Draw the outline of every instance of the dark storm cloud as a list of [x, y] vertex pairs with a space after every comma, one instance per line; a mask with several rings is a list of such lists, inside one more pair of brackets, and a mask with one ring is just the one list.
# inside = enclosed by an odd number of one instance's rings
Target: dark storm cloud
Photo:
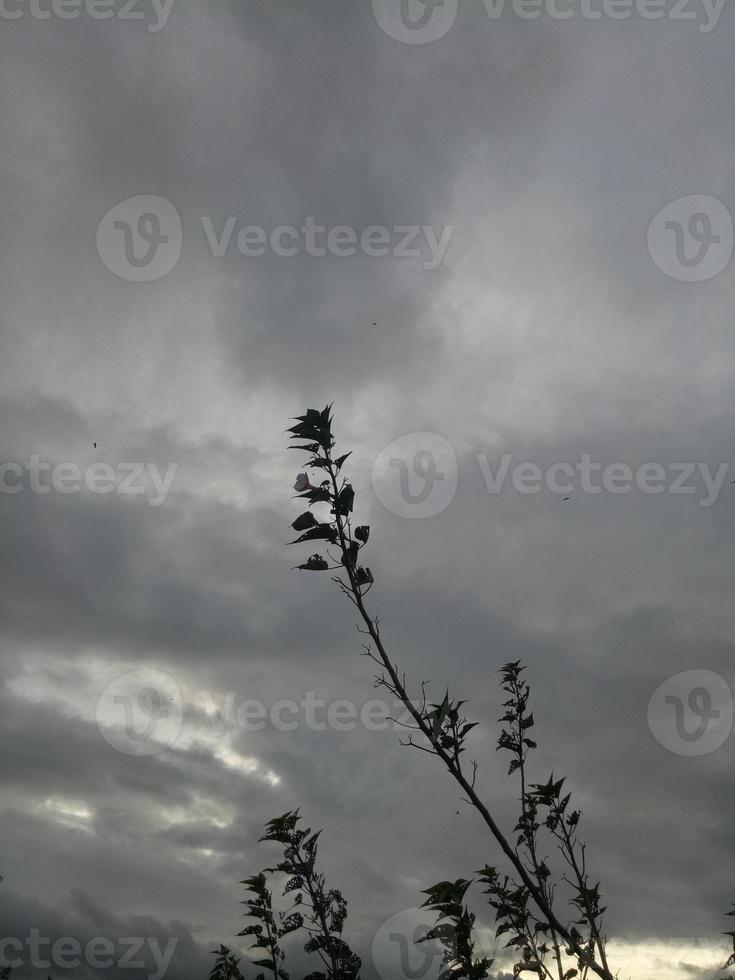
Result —
[[[13, 79], [32, 71], [35, 82], [25, 96], [39, 128], [52, 128], [62, 160], [38, 161], [38, 175], [17, 187], [23, 239], [31, 237], [49, 276], [34, 276], [35, 290], [54, 300], [66, 344], [89, 343], [89, 314], [101, 336], [122, 330], [131, 294], [128, 284], [109, 279], [93, 251], [95, 226], [106, 210], [123, 197], [152, 191], [169, 197], [182, 213], [185, 241], [179, 283], [196, 283], [205, 293], [225, 343], [237, 357], [246, 385], [259, 385], [263, 361], [271, 365], [270, 382], [302, 385], [305, 372], [340, 392], [365, 378], [366, 369], [397, 385], [408, 364], [433, 357], [437, 342], [417, 330], [448, 270], [418, 275], [411, 260], [264, 257], [250, 263], [237, 253], [216, 260], [210, 253], [200, 219], [206, 215], [218, 231], [229, 216], [270, 229], [284, 223], [299, 225], [311, 214], [319, 224], [369, 225], [454, 224], [453, 188], [463, 165], [463, 147], [491, 137], [523, 154], [562, 76], [554, 38], [503, 27], [502, 39], [466, 31], [462, 44], [419, 54], [393, 49], [365, 10], [331, 4], [316, 16], [288, 15], [267, 5], [234, 5], [219, 11], [176, 9], [163, 33], [148, 36], [133, 23], [109, 30], [100, 21], [59, 32], [34, 24], [12, 25], [19, 50]], [[10, 255], [13, 296], [29, 301], [19, 288], [34, 271]], [[155, 288], [139, 301], [149, 316], [160, 317], [165, 295]], [[39, 182], [54, 195], [52, 214], [33, 206]], [[84, 322], [67, 322], [77, 312], [82, 283], [88, 311]], [[503, 46], [513, 42], [513, 58], [502, 56]], [[458, 249], [465, 232], [458, 227], [453, 235]], [[515, 113], [525, 108], [521, 132]], [[305, 115], [302, 106], [321, 107]]]
[[[732, 684], [732, 473], [710, 508], [682, 496], [555, 494], [488, 493], [478, 455], [496, 468], [503, 452], [544, 467], [588, 453], [606, 462], [732, 462], [731, 271], [695, 285], [666, 278], [646, 252], [646, 228], [661, 206], [687, 193], [718, 195], [732, 211], [730, 17], [707, 36], [686, 22], [489, 21], [481, 5], [463, 7], [449, 34], [431, 45], [402, 45], [380, 30], [367, 3], [178, 3], [160, 32], [135, 21], [3, 21], [3, 207], [0, 237], [4, 343], [1, 460], [24, 465], [34, 453], [52, 466], [139, 463], [177, 468], [164, 500], [113, 492], [1, 494], [3, 842], [1, 899], [5, 935], [112, 936], [179, 937], [171, 978], [204, 977], [210, 950], [242, 928], [239, 881], [274, 857], [255, 843], [264, 820], [300, 804], [311, 826], [325, 826], [322, 855], [330, 879], [350, 899], [351, 932], [366, 960], [389, 915], [419, 905], [421, 888], [441, 878], [468, 876], [497, 854], [427, 757], [398, 745], [399, 732], [283, 730], [246, 731], [234, 715], [221, 730], [213, 711], [227, 702], [346, 698], [358, 706], [376, 696], [351, 613], [324, 578], [289, 572], [302, 553], [285, 547], [298, 506], [288, 499], [301, 460], [283, 451], [289, 415], [336, 398], [339, 435], [352, 459], [361, 518], [371, 524], [372, 608], [415, 691], [423, 679], [470, 699], [483, 788], [505, 826], [512, 826], [514, 791], [494, 750], [498, 666], [511, 658], [528, 660], [541, 746], [534, 775], [566, 774], [584, 812], [592, 866], [603, 882], [611, 935], [634, 939], [714, 936], [730, 899], [732, 739], [712, 754], [689, 759], [658, 744], [647, 724], [647, 703], [658, 686], [679, 671], [706, 668]], [[431, 271], [417, 258], [376, 257], [212, 255], [202, 218], [220, 235], [225, 224], [300, 227], [310, 216], [327, 227], [452, 226], [446, 257]], [[459, 456], [459, 490], [445, 512], [424, 521], [403, 520], [382, 507], [370, 484], [372, 461], [392, 439], [426, 429], [446, 436]], [[125, 282], [104, 266], [94, 247], [98, 222], [116, 202], [139, 194], [159, 194], [174, 203], [184, 226], [182, 259], [166, 277], [150, 283]], [[181, 688], [185, 708], [178, 740], [159, 754], [140, 758], [110, 745], [98, 712], [107, 685], [145, 665], [163, 672]]]

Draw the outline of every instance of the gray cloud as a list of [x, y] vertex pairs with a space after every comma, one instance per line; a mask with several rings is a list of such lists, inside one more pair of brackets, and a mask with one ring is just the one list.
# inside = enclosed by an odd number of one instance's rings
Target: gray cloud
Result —
[[[716, 937], [731, 895], [732, 737], [714, 753], [689, 759], [658, 744], [647, 723], [648, 700], [666, 679], [685, 670], [713, 670], [733, 687], [731, 575], [732, 473], [710, 508], [691, 496], [628, 494], [487, 493], [477, 454], [547, 465], [589, 454], [604, 462], [732, 462], [731, 265], [710, 282], [684, 283], [663, 275], [646, 252], [647, 225], [666, 203], [689, 194], [714, 194], [733, 212], [729, 10], [709, 35], [687, 21], [488, 20], [481, 5], [462, 7], [450, 33], [430, 45], [402, 45], [380, 30], [369, 7], [325, 2], [176, 4], [163, 30], [150, 32], [145, 21], [4, 20], [0, 72], [3, 197], [0, 236], [3, 344], [0, 461], [24, 464], [33, 453], [52, 464], [176, 464], [166, 501], [152, 508], [149, 495], [0, 493], [3, 795], [2, 916], [8, 937], [39, 927], [51, 936], [176, 936], [175, 980], [205, 976], [210, 950], [242, 928], [239, 881], [273, 857], [257, 840], [264, 820], [296, 806], [325, 833], [322, 851], [328, 876], [350, 900], [351, 933], [370, 970], [371, 943], [391, 914], [419, 905], [421, 888], [498, 859], [491, 843], [426, 757], [399, 746], [397, 732], [217, 729], [211, 705], [314, 697], [362, 704], [376, 696], [351, 613], [324, 578], [289, 571], [303, 553], [285, 546], [297, 510], [290, 491], [301, 461], [283, 448], [289, 416], [335, 399], [339, 440], [349, 449], [361, 518], [371, 525], [372, 607], [409, 679], [470, 697], [481, 783], [505, 827], [513, 820], [514, 794], [494, 746], [498, 666], [519, 656], [528, 662], [540, 742], [536, 775], [566, 774], [583, 810], [591, 863], [603, 883], [610, 935], [635, 940]], [[219, 229], [231, 215], [240, 226], [322, 225], [453, 227], [446, 258], [432, 271], [415, 258], [212, 255], [200, 219]], [[167, 276], [147, 284], [125, 281], [106, 268], [94, 247], [98, 223], [115, 203], [140, 194], [161, 194], [177, 208], [184, 228], [181, 260]], [[387, 512], [371, 487], [372, 463], [393, 438], [423, 430], [442, 434], [458, 453], [458, 493], [442, 514], [417, 522]], [[99, 697], [121, 675], [148, 667], [165, 672], [184, 693], [178, 741], [153, 757], [114, 751], [97, 724]], [[648, 978], [652, 965], [624, 961], [621, 974]]]

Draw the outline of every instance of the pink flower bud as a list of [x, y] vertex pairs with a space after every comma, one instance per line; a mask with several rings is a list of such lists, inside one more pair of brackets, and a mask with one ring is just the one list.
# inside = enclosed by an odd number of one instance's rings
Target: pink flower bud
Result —
[[304, 491], [318, 489], [312, 486], [306, 473], [298, 474], [293, 488], [299, 493], [306, 492]]

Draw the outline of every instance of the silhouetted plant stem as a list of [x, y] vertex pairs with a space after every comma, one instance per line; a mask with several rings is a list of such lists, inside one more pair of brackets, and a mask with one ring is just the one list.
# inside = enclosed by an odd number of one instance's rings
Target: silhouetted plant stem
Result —
[[[548, 920], [554, 931], [561, 935], [579, 958], [585, 961], [589, 958], [587, 951], [582, 948], [562, 923], [557, 919], [545, 894], [534, 882], [489, 811], [462, 770], [459, 761], [443, 748], [422, 713], [415, 707], [395, 667], [388, 656], [380, 636], [378, 622], [373, 620], [365, 606], [352, 564], [346, 564], [349, 581], [349, 589], [341, 579], [336, 579], [341, 588], [346, 591], [360, 613], [367, 630], [375, 645], [380, 662], [389, 675], [391, 692], [396, 694], [411, 714], [421, 732], [433, 746], [434, 751], [463, 790], [472, 804], [480, 814], [506, 856], [514, 867], [539, 908]], [[343, 517], [337, 512], [335, 517], [342, 553], [347, 553], [348, 546]], [[335, 499], [339, 492], [336, 475], [330, 449], [325, 451], [325, 456], [329, 461], [328, 470]], [[615, 980], [607, 967], [590, 961], [589, 965], [603, 980]]]
[[330, 978], [340, 978], [339, 963], [329, 943], [330, 931], [324, 910], [325, 902], [322, 885], [314, 879], [313, 867], [302, 856], [298, 850], [293, 855], [294, 864], [300, 869], [303, 876], [304, 885], [308, 893], [325, 942], [326, 955], [330, 958], [328, 964], [321, 949], [317, 951], [327, 967], [331, 966]]
[[574, 842], [568, 827], [562, 819], [559, 825], [561, 829], [563, 845], [562, 851], [574, 873], [577, 890], [581, 898], [586, 920], [589, 924], [592, 936], [599, 952], [601, 962], [605, 969], [609, 970], [606, 955], [605, 943], [599, 931], [597, 920], [600, 913], [594, 906], [589, 897], [590, 890], [587, 885], [587, 878], [584, 866], [584, 858], [585, 844], [580, 845], [583, 857], [583, 864], [581, 868], [577, 859], [574, 847]]
[[[590, 946], [573, 927], [567, 928], [555, 914], [543, 878], [536, 881], [475, 790], [476, 762], [471, 777], [464, 771], [460, 758], [464, 736], [474, 725], [465, 723], [458, 713], [463, 702], [450, 702], [447, 694], [443, 702], [427, 712], [425, 698], [420, 708], [416, 707], [407, 692], [405, 680], [391, 660], [381, 639], [379, 621], [369, 614], [363, 598], [373, 583], [372, 573], [358, 564], [358, 552], [367, 541], [369, 528], [359, 528], [352, 534], [350, 518], [355, 492], [345, 480], [339, 485], [338, 479], [341, 468], [349, 453], [335, 460], [331, 454], [335, 443], [331, 430], [331, 405], [320, 411], [309, 409], [290, 430], [292, 438], [306, 440], [306, 445], [295, 446], [313, 454], [307, 466], [323, 471], [328, 476], [319, 487], [313, 486], [305, 475], [300, 475], [295, 487], [311, 506], [321, 502], [330, 503], [333, 521], [319, 524], [309, 510], [292, 524], [296, 530], [305, 532], [295, 542], [322, 540], [338, 546], [341, 552], [341, 560], [332, 566], [321, 556], [316, 554], [298, 568], [306, 570], [344, 569], [348, 579], [337, 576], [333, 579], [357, 609], [364, 625], [361, 630], [371, 638], [374, 650], [367, 644], [364, 654], [374, 660], [386, 673], [376, 677], [376, 684], [384, 687], [401, 701], [416, 725], [410, 729], [423, 735], [428, 741], [431, 749], [416, 744], [409, 735], [407, 743], [438, 757], [464, 792], [469, 803], [477, 810], [551, 930], [557, 942], [560, 936], [566, 944], [568, 953], [604, 980], [615, 980], [606, 963], [597, 961]], [[581, 885], [579, 910], [584, 914], [586, 893]], [[535, 874], [539, 868], [532, 852], [532, 870]], [[563, 823], [565, 802], [559, 813]], [[601, 944], [598, 932], [594, 942]], [[557, 963], [561, 959], [557, 949]]]
[[[594, 972], [605, 980], [615, 980], [608, 967], [590, 959], [589, 954], [558, 919], [547, 901], [546, 897], [527, 872], [521, 860], [515, 852], [485, 805], [455, 759], [439, 745], [432, 731], [412, 702], [385, 650], [378, 631], [367, 611], [358, 592], [354, 600], [377, 650], [380, 661], [387, 671], [391, 680], [391, 689], [399, 698], [412, 715], [420, 731], [432, 744], [435, 752], [464, 792], [471, 803], [479, 813], [533, 898], [535, 903], [558, 935], [562, 936], [577, 957], [587, 963]], [[354, 584], [350, 574], [351, 584], [354, 590]]]
[[[527, 738], [526, 733], [533, 724], [533, 716], [525, 714], [529, 695], [528, 684], [520, 679], [520, 673], [517, 669], [505, 674], [507, 683], [504, 688], [512, 695], [513, 709], [508, 713], [513, 715], [513, 737], [512, 744], [520, 779], [520, 794], [521, 816], [518, 827], [524, 835], [535, 876], [543, 892], [548, 908], [552, 909], [553, 899], [553, 887], [546, 885], [547, 876], [545, 867], [539, 862], [537, 854], [537, 809], [527, 791], [526, 780], [526, 758], [530, 747], [536, 745]], [[564, 969], [561, 957], [560, 943], [555, 926], [549, 923], [557, 972], [559, 980], [564, 980]], [[543, 963], [539, 948], [532, 930], [526, 930], [526, 937], [530, 942], [536, 960], [541, 963], [549, 978], [551, 974]]]

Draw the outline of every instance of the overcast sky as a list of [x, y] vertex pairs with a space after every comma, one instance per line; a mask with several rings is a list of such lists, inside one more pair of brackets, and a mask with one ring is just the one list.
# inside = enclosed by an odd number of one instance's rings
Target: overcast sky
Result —
[[[735, 212], [733, 7], [703, 0], [508, 2], [361, 0], [137, 0], [137, 4], [6, 0], [0, 9], [1, 329], [0, 375], [2, 726], [1, 934], [22, 944], [18, 977], [157, 977], [155, 949], [175, 940], [167, 980], [205, 980], [215, 945], [244, 949], [240, 880], [274, 860], [274, 848], [256, 843], [265, 820], [299, 806], [312, 827], [323, 827], [322, 864], [349, 901], [348, 937], [365, 962], [365, 978], [404, 980], [395, 933], [413, 936], [421, 889], [500, 860], [496, 847], [431, 757], [400, 746], [398, 731], [364, 722], [375, 691], [351, 610], [327, 576], [290, 571], [310, 550], [286, 547], [299, 506], [290, 497], [301, 459], [284, 448], [289, 417], [334, 400], [336, 434], [356, 491], [358, 520], [372, 527], [367, 553], [376, 581], [369, 604], [413, 691], [424, 678], [469, 700], [480, 785], [505, 829], [512, 830], [516, 790], [494, 748], [500, 704], [496, 669], [512, 658], [528, 662], [539, 741], [533, 776], [566, 775], [581, 807], [591, 873], [602, 881], [614, 969], [633, 980], [696, 980], [715, 974], [733, 888], [733, 535], [735, 524], [732, 217]], [[109, 966], [32, 963], [30, 932], [114, 944]], [[307, 704], [351, 703], [358, 721], [319, 727]], [[144, 968], [121, 963], [128, 937], [145, 937]], [[411, 977], [432, 980], [439, 967], [413, 950]], [[489, 948], [492, 920], [477, 891], [473, 900]]]

